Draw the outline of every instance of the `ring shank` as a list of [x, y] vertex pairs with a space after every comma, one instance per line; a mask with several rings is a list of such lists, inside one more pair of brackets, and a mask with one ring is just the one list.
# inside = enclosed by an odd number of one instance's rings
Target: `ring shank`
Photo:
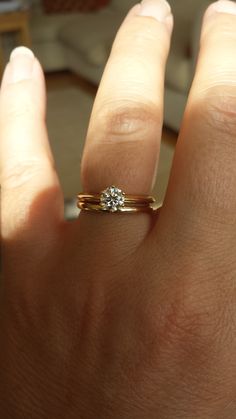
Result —
[[105, 190], [98, 194], [80, 193], [78, 196], [78, 201], [77, 205], [79, 209], [87, 211], [103, 212], [123, 212], [127, 213], [148, 212], [155, 210], [157, 208], [154, 208], [156, 201], [153, 196], [139, 195], [127, 195], [122, 191], [113, 185]]
[[[152, 196], [148, 196], [134, 195], [125, 195], [125, 203], [146, 204], [150, 204], [155, 202], [155, 200]], [[81, 202], [100, 202], [100, 200], [101, 196], [98, 194], [93, 194], [95, 195], [89, 194], [79, 194], [78, 196], [78, 200]]]
[[[155, 209], [154, 208], [150, 206], [146, 206], [142, 205], [144, 206], [133, 206], [128, 207], [128, 206], [118, 208], [116, 212], [128, 213], [141, 212], [151, 212]], [[81, 202], [78, 203], [78, 208], [82, 210], [100, 212], [107, 212], [107, 210], [100, 205], [95, 203]]]

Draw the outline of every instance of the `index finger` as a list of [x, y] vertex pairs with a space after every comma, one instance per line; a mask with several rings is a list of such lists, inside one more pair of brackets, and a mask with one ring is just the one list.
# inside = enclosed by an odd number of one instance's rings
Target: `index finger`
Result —
[[[1, 87], [0, 104], [0, 157], [2, 200], [1, 205], [2, 227], [2, 233], [4, 237], [10, 237], [16, 233], [18, 229], [30, 231], [35, 234], [37, 230], [41, 235], [49, 231], [62, 215], [63, 205], [59, 184], [49, 144], [45, 122], [45, 108], [46, 104], [45, 95], [44, 77], [40, 64], [31, 51], [21, 46], [12, 52], [10, 61], [6, 68]], [[45, 221], [49, 225], [45, 230]]]

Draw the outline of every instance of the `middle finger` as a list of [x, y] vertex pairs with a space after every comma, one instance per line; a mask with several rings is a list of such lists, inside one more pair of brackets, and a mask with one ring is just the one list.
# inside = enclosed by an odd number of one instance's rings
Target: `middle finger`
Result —
[[212, 238], [215, 244], [220, 241], [214, 236], [223, 233], [228, 240], [229, 235], [235, 237], [236, 183], [236, 144], [235, 140], [236, 128], [235, 120], [236, 88], [236, 3], [228, 0], [220, 0], [210, 6], [206, 12], [203, 24], [199, 57], [197, 68], [176, 150], [170, 182], [162, 214], [162, 220], [166, 220], [166, 225], [177, 216], [182, 233], [192, 238], [194, 234], [198, 236], [201, 242]]

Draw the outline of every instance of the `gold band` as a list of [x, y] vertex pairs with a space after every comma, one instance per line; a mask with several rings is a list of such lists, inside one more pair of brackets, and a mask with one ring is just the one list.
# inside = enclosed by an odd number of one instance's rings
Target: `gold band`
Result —
[[[144, 204], [150, 204], [155, 202], [155, 200], [154, 198], [150, 196], [132, 195], [125, 195], [125, 203]], [[101, 196], [100, 194], [93, 194], [95, 195], [89, 194], [82, 194], [82, 193], [78, 195], [78, 197], [79, 201], [84, 202], [100, 202]]]
[[[136, 206], [132, 207], [123, 207], [119, 208], [116, 212], [129, 213], [145, 212], [149, 212], [154, 210], [155, 209], [150, 206]], [[80, 210], [99, 212], [111, 212], [113, 211], [108, 211], [101, 206], [102, 205], [97, 204], [85, 203], [81, 202], [79, 203], [78, 204], [78, 208], [82, 209]]]
[[99, 194], [94, 194], [80, 193], [78, 196], [78, 202], [77, 206], [82, 210], [88, 211], [103, 212], [119, 212], [126, 213], [149, 212], [155, 210], [155, 204], [156, 202], [153, 196], [137, 195], [126, 195], [123, 191], [119, 189], [114, 186], [110, 186]]

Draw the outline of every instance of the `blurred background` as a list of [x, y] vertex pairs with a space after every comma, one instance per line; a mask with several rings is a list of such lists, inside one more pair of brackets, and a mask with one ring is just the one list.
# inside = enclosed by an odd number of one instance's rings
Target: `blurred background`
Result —
[[[80, 178], [80, 162], [90, 114], [97, 88], [117, 30], [130, 7], [137, 3], [137, 0], [5, 0], [0, 0], [0, 78], [11, 50], [18, 45], [30, 46], [41, 63], [45, 72], [48, 92], [48, 110], [47, 117], [50, 140], [64, 193], [66, 205], [66, 213], [68, 217], [73, 217], [75, 209], [74, 198], [81, 189]], [[169, 0], [176, 20], [171, 49], [166, 72], [165, 107], [164, 125], [159, 168], [154, 192], [161, 204], [164, 197], [179, 129], [193, 75], [197, 57], [202, 16], [206, 7], [212, 2], [208, 0]]]

